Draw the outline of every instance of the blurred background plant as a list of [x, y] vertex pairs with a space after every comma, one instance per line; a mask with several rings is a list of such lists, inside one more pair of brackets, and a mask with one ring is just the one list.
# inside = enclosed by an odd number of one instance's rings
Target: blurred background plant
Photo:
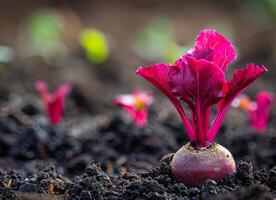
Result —
[[137, 54], [143, 59], [157, 61], [172, 63], [183, 53], [186, 51], [188, 51], [191, 46], [191, 44], [184, 47], [180, 46], [176, 41], [174, 34], [173, 35], [174, 29], [172, 23], [169, 18], [165, 17], [155, 17], [151, 19], [148, 25], [137, 32], [134, 42], [134, 49]]
[[95, 28], [88, 28], [83, 30], [82, 30], [80, 34], [80, 44], [84, 50], [88, 59], [93, 63], [103, 63], [108, 58], [109, 50], [108, 43], [105, 34], [99, 30], [98, 30]]
[[51, 63], [55, 59], [61, 59], [62, 56], [66, 56], [68, 52], [67, 48], [63, 41], [62, 34], [62, 29], [64, 25], [64, 19], [62, 15], [58, 12], [54, 10], [50, 9], [42, 9], [44, 10], [39, 10], [33, 13], [30, 17], [28, 23], [28, 35], [30, 39], [32, 46], [32, 54], [40, 56], [44, 58], [46, 62]]

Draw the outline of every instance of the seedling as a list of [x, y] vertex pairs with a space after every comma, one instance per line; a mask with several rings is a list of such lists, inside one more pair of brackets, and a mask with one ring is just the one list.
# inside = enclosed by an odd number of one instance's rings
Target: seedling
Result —
[[256, 101], [252, 101], [247, 95], [241, 95], [235, 99], [232, 105], [234, 107], [240, 107], [247, 115], [248, 116], [251, 127], [256, 131], [260, 133], [262, 133], [266, 130], [270, 114], [270, 110], [272, 105], [274, 101], [274, 97], [272, 93], [265, 91], [261, 91], [257, 94]]
[[[225, 75], [226, 70], [229, 63], [236, 59], [236, 53], [231, 43], [222, 35], [216, 31], [211, 29], [207, 29], [200, 32], [195, 41], [194, 48], [190, 50], [187, 54], [183, 55], [173, 64], [157, 64], [145, 67], [138, 67], [137, 73], [161, 90], [170, 100], [177, 110], [182, 120], [190, 142], [182, 147], [174, 156], [171, 162], [172, 175], [178, 180], [189, 186], [194, 186], [202, 184], [207, 179], [220, 180], [228, 174], [236, 172], [235, 162], [230, 152], [220, 145], [215, 143], [214, 140], [225, 115], [229, 108], [233, 100], [262, 74], [267, 71], [266, 67], [253, 64], [248, 64], [246, 68], [236, 70], [231, 80], [226, 80]], [[188, 117], [181, 104], [182, 102], [186, 103], [190, 110], [191, 117]], [[211, 106], [217, 106], [217, 112], [211, 124]]]
[[133, 122], [137, 127], [143, 127], [147, 124], [148, 120], [148, 106], [153, 103], [153, 98], [152, 94], [148, 92], [139, 91], [135, 91], [131, 94], [127, 94], [119, 95], [114, 98], [114, 103], [119, 106], [123, 108], [126, 111]]
[[53, 94], [49, 93], [47, 85], [47, 83], [43, 81], [38, 81], [35, 83], [35, 87], [39, 93], [43, 102], [46, 111], [48, 115], [49, 121], [54, 125], [60, 122], [60, 121], [63, 117], [64, 111], [64, 105], [65, 97], [70, 94], [71, 90], [71, 86], [68, 84], [64, 84], [58, 87]]

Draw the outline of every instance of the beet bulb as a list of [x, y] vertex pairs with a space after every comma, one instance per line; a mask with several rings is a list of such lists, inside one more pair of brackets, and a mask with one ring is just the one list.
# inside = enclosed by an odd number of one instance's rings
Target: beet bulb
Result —
[[220, 180], [224, 178], [228, 174], [236, 172], [236, 167], [235, 162], [231, 153], [227, 149], [220, 145], [214, 142], [207, 147], [196, 147], [191, 143], [189, 142], [176, 152], [171, 162], [171, 168], [173, 177], [180, 182], [184, 183], [185, 185], [190, 187], [202, 185], [207, 179]]

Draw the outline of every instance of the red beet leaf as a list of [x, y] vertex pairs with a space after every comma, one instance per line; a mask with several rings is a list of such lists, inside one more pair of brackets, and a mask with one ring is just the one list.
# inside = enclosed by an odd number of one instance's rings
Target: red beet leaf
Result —
[[188, 56], [183, 56], [176, 64], [176, 66], [171, 69], [170, 74], [170, 85], [173, 93], [178, 99], [182, 100], [188, 104], [191, 110], [193, 118], [192, 120], [195, 127], [194, 127], [197, 134], [196, 141], [200, 146], [205, 146], [206, 139], [208, 132], [210, 115], [210, 111], [209, 107], [219, 102], [223, 96], [222, 91], [223, 86], [225, 82], [224, 72], [218, 67], [213, 63], [202, 59], [198, 60], [192, 57]]
[[45, 108], [47, 112], [48, 116], [50, 122], [55, 125], [55, 124], [59, 123], [63, 116], [64, 112], [64, 105], [65, 97], [70, 94], [71, 90], [71, 86], [68, 84], [64, 84], [58, 87], [54, 93], [54, 94], [49, 93], [47, 85], [47, 83], [43, 81], [38, 81], [35, 83], [35, 87], [38, 91], [43, 101]]
[[264, 65], [260, 66], [252, 64], [248, 64], [246, 68], [237, 70], [236, 71], [233, 76], [233, 78], [226, 83], [224, 89], [225, 97], [219, 102], [218, 107], [217, 115], [216, 116], [208, 137], [209, 142], [213, 141], [217, 133], [225, 115], [234, 99], [240, 94], [251, 84], [263, 73], [267, 71], [267, 69]]
[[172, 65], [164, 64], [158, 64], [154, 65], [145, 67], [139, 67], [136, 71], [136, 73], [140, 75], [144, 78], [150, 82], [163, 92], [170, 100], [177, 110], [183, 122], [185, 128], [190, 139], [191, 140], [195, 140], [195, 135], [194, 130], [188, 118], [179, 101], [176, 96], [174, 96], [171, 90], [169, 80], [169, 73], [172, 69]]
[[192, 56], [193, 56], [198, 59], [204, 59], [213, 62], [224, 71], [227, 69], [227, 65], [231, 62], [236, 59], [236, 53], [230, 41], [227, 40], [224, 36], [220, 34], [216, 31], [211, 29], [206, 29], [202, 31], [201, 31], [197, 37], [195, 41], [195, 44], [194, 49], [192, 52]]
[[[225, 72], [228, 64], [236, 58], [236, 54], [232, 45], [226, 38], [214, 30], [206, 29], [201, 32], [196, 40], [194, 49], [188, 54], [182, 56], [174, 65], [162, 64], [158, 64], [146, 67], [138, 67], [137, 73], [161, 90], [172, 102], [178, 111], [184, 124], [187, 133], [191, 141], [195, 141], [198, 146], [206, 146], [213, 141], [223, 120], [225, 114], [235, 97], [238, 95], [247, 87], [258, 78], [258, 76], [268, 70], [263, 66], [257, 66], [253, 64], [248, 64], [246, 69], [241, 69], [236, 71], [232, 79], [228, 82], [225, 78]], [[217, 114], [211, 126], [210, 124], [210, 114], [211, 106], [217, 104], [218, 106]], [[191, 113], [191, 119], [188, 118], [181, 104], [181, 100], [189, 106]]]

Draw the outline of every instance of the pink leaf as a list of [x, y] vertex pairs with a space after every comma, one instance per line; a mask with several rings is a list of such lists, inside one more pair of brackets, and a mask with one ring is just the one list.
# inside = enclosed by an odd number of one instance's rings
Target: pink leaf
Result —
[[[236, 53], [231, 43], [223, 36], [214, 30], [206, 29], [201, 32], [196, 39], [194, 49], [179, 58], [174, 65], [164, 64], [158, 64], [146, 67], [139, 67], [136, 74], [139, 74], [158, 88], [167, 96], [174, 105], [179, 113], [183, 122], [185, 128], [191, 141], [196, 141], [197, 145], [202, 146], [206, 146], [213, 141], [221, 124], [226, 112], [234, 98], [239, 94], [256, 79], [259, 75], [268, 70], [263, 66], [256, 66], [253, 64], [249, 64], [246, 69], [236, 71], [232, 80], [228, 81], [225, 80], [225, 72], [228, 64], [236, 58]], [[212, 125], [210, 127], [210, 111], [212, 105], [218, 105], [217, 114]], [[191, 119], [189, 120], [186, 115], [180, 101], [184, 101], [189, 107], [191, 111]]]
[[236, 70], [234, 74], [232, 80], [228, 81], [224, 88], [226, 95], [225, 97], [219, 104], [220, 107], [224, 107], [228, 104], [232, 102], [235, 97], [236, 97], [245, 89], [251, 84], [263, 73], [267, 71], [266, 67], [262, 65], [262, 66], [255, 65], [251, 63], [252, 64], [248, 64], [246, 68]]
[[222, 89], [225, 83], [224, 72], [213, 63], [205, 60], [197, 60], [194, 58], [189, 56], [185, 56], [177, 62], [175, 67], [171, 69], [169, 76], [172, 92], [175, 96], [184, 101], [188, 104], [194, 114], [194, 118], [195, 126], [198, 135], [197, 139], [197, 143], [203, 146], [205, 145], [206, 138], [207, 132], [206, 128], [209, 123], [209, 107], [219, 102], [223, 98]]
[[194, 58], [189, 56], [185, 56], [179, 61], [178, 61], [175, 67], [173, 67], [169, 75], [170, 77], [170, 83], [172, 92], [175, 96], [184, 101], [189, 105], [191, 109], [194, 109], [196, 104], [200, 103], [202, 108], [205, 108], [219, 102], [223, 96], [222, 89], [225, 83], [225, 79], [224, 72], [214, 64], [205, 60], [197, 60]]
[[191, 140], [195, 140], [195, 134], [193, 128], [184, 111], [180, 103], [176, 97], [173, 94], [170, 87], [169, 78], [169, 73], [172, 68], [172, 65], [164, 64], [156, 64], [151, 66], [145, 67], [139, 67], [136, 72], [138, 74], [150, 82], [163, 92], [170, 100], [178, 111], [183, 122], [188, 135]]
[[67, 95], [71, 92], [71, 86], [68, 84], [61, 85], [55, 92], [54, 94], [50, 94], [48, 90], [47, 83], [43, 81], [38, 81], [35, 83], [35, 87], [38, 91], [39, 92], [42, 99], [50, 121], [52, 124], [56, 124], [59, 123], [63, 116], [64, 108], [64, 100]]
[[252, 64], [248, 64], [246, 68], [242, 69], [236, 70], [232, 79], [226, 83], [224, 89], [225, 97], [219, 102], [218, 107], [218, 111], [216, 116], [212, 127], [208, 136], [208, 141], [211, 142], [213, 141], [221, 124], [223, 120], [224, 116], [229, 108], [229, 107], [234, 99], [251, 84], [263, 73], [267, 71], [267, 68], [264, 66], [260, 66]]
[[63, 103], [61, 98], [56, 98], [55, 100], [51, 101], [48, 102], [47, 106], [47, 110], [49, 118], [51, 122], [51, 123], [55, 125], [55, 124], [59, 123], [62, 118], [64, 113], [63, 112]]
[[236, 53], [230, 41], [229, 41], [222, 35], [216, 31], [211, 29], [206, 29], [202, 31], [201, 31], [197, 37], [195, 42], [195, 46], [193, 52], [192, 51], [192, 56], [198, 59], [203, 59], [214, 62], [215, 63], [224, 71], [226, 70], [228, 64], [234, 60], [236, 59]]

